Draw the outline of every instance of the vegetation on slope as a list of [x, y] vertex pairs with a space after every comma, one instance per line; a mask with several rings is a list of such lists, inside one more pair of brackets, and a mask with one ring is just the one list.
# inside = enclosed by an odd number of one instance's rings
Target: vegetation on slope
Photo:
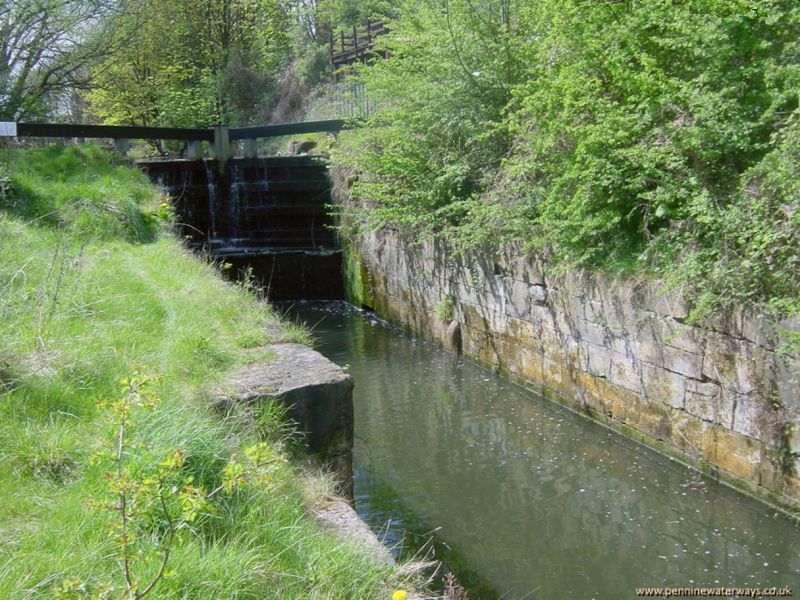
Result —
[[781, 313], [797, 311], [800, 214], [798, 143], [800, 139], [800, 6], [788, 0], [706, 0], [680, 3], [660, 1], [502, 0], [495, 2], [413, 0], [404, 3], [382, 44], [390, 56], [360, 70], [360, 77], [378, 107], [365, 128], [349, 135], [335, 158], [359, 173], [353, 193], [372, 207], [358, 216], [366, 226], [389, 225], [405, 231], [444, 236], [463, 247], [517, 238], [567, 264], [625, 271], [642, 269], [666, 276], [693, 293], [699, 313], [725, 300], [772, 304]]
[[[391, 574], [371, 558], [321, 532], [306, 510], [298, 469], [286, 460], [294, 450], [277, 406], [235, 410], [223, 418], [206, 403], [198, 389], [222, 381], [226, 371], [243, 362], [270, 358], [257, 348], [280, 335], [303, 340], [303, 331], [283, 333], [273, 312], [242, 287], [224, 282], [212, 267], [189, 255], [174, 237], [164, 233], [167, 207], [142, 173], [113, 163], [105, 152], [94, 147], [50, 148], [44, 150], [3, 152], [0, 211], [0, 598], [70, 597], [134, 597], [156, 578], [166, 548], [170, 549], [166, 570], [148, 597], [179, 598], [384, 598]], [[130, 401], [120, 464], [101, 450], [116, 447], [122, 400], [138, 397], [140, 405], [159, 400], [152, 410]], [[117, 492], [125, 479], [130, 507], [127, 540], [122, 537]], [[121, 568], [126, 551], [135, 588], [129, 591]], [[248, 482], [248, 466], [260, 461], [270, 467]], [[152, 378], [147, 391], [129, 392], [142, 378]], [[160, 477], [167, 509], [158, 507]]]

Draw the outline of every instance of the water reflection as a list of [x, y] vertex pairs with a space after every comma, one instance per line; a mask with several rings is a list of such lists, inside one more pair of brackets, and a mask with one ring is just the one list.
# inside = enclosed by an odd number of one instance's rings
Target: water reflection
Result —
[[604, 598], [633, 597], [636, 586], [703, 586], [800, 587], [800, 538], [797, 527], [764, 506], [705, 479], [619, 435], [586, 420], [486, 370], [344, 304], [298, 305], [293, 311], [314, 329], [318, 349], [337, 363], [347, 364], [355, 382], [356, 438], [355, 464], [357, 509], [376, 531], [384, 531], [390, 544], [405, 539], [404, 553], [413, 553], [428, 531], [435, 530], [436, 547], [471, 590], [471, 598]]

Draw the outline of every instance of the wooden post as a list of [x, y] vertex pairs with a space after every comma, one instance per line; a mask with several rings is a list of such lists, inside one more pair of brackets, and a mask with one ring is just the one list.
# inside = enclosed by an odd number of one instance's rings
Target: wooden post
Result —
[[187, 158], [191, 160], [196, 160], [202, 157], [202, 140], [190, 140], [187, 145]]
[[121, 154], [125, 155], [130, 150], [131, 144], [131, 139], [125, 138], [115, 138], [114, 141], [115, 150]]
[[231, 158], [231, 148], [229, 132], [229, 127], [221, 125], [214, 128], [214, 156], [218, 162], [218, 167], [220, 172], [224, 172], [226, 161]]
[[244, 140], [244, 158], [258, 158], [258, 153], [257, 140], [254, 138], [248, 138]]

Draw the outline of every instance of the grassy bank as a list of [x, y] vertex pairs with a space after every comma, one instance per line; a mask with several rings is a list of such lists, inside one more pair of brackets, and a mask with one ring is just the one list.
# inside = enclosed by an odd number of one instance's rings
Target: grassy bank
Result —
[[[189, 255], [168, 232], [169, 212], [155, 188], [136, 170], [114, 165], [100, 148], [52, 148], [34, 151], [0, 150], [0, 446], [0, 597], [136, 597], [155, 579], [149, 598], [387, 598], [398, 585], [389, 570], [354, 548], [322, 533], [304, 506], [306, 494], [279, 409], [270, 405], [221, 416], [204, 404], [202, 390], [245, 361], [269, 358], [263, 353], [246, 350], [280, 339], [302, 340], [305, 333], [279, 327], [275, 314], [244, 288], [224, 282], [210, 266]], [[128, 500], [126, 522], [119, 508], [120, 497]]]

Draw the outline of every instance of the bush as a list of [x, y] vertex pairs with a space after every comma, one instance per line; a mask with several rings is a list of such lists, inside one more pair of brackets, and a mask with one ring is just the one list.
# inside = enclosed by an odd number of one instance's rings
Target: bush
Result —
[[658, 274], [672, 274], [676, 260], [681, 283], [696, 287], [698, 302], [704, 305], [730, 298], [758, 302], [796, 297], [798, 191], [795, 168], [800, 70], [800, 7], [791, 1], [711, 0], [683, 4], [659, 0], [609, 2], [545, 0], [509, 0], [481, 5], [465, 0], [407, 3], [384, 44], [391, 57], [361, 71], [360, 76], [379, 104], [370, 126], [348, 137], [335, 157], [360, 174], [352, 192], [371, 207], [359, 216], [365, 226], [389, 225], [414, 234], [443, 235], [461, 245], [492, 244], [507, 238], [523, 240], [567, 264], [622, 271], [644, 267]]

